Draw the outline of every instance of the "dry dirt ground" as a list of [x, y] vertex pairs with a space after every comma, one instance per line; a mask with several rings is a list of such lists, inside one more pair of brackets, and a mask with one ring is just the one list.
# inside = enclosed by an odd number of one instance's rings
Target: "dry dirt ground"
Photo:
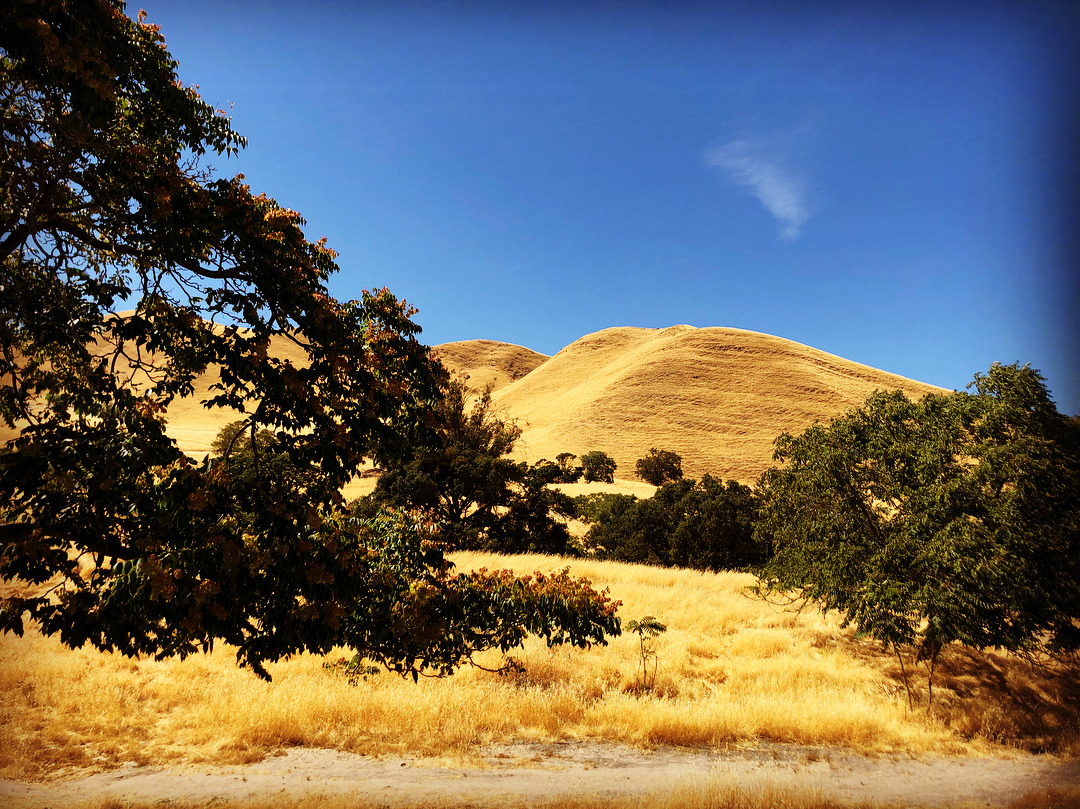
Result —
[[112, 798], [134, 800], [196, 799], [243, 799], [257, 796], [318, 794], [364, 796], [386, 807], [433, 800], [470, 801], [496, 806], [501, 798], [533, 801], [565, 794], [619, 796], [661, 791], [710, 778], [749, 789], [766, 785], [810, 790], [830, 799], [916, 806], [963, 803], [970, 806], [1000, 806], [1036, 789], [1080, 787], [1080, 759], [1065, 760], [1021, 754], [1008, 758], [910, 757], [902, 754], [868, 757], [836, 749], [771, 744], [732, 750], [663, 748], [651, 751], [602, 742], [578, 741], [555, 743], [518, 743], [487, 748], [481, 760], [467, 765], [410, 758], [372, 758], [328, 750], [296, 748], [256, 763], [242, 766], [192, 766], [176, 769], [127, 765], [106, 773], [58, 778], [47, 783], [0, 782], [0, 805], [7, 807], [61, 806], [72, 801]]

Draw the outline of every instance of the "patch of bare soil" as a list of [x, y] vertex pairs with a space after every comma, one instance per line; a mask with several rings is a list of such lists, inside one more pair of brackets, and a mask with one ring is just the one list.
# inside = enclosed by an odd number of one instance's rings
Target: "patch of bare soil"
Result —
[[161, 768], [127, 765], [107, 773], [59, 778], [47, 783], [0, 782], [0, 803], [6, 807], [42, 807], [105, 798], [134, 800], [241, 799], [272, 795], [362, 795], [385, 807], [431, 800], [472, 801], [495, 806], [503, 799], [539, 800], [567, 794], [621, 796], [669, 790], [679, 785], [712, 777], [748, 789], [769, 786], [812, 790], [834, 800], [924, 806], [961, 803], [1000, 807], [1036, 789], [1080, 787], [1080, 759], [1065, 760], [1020, 753], [1010, 758], [912, 757], [901, 754], [866, 757], [838, 749], [769, 744], [733, 750], [661, 748], [651, 751], [601, 741], [524, 742], [488, 747], [479, 761], [465, 766], [415, 758], [367, 757], [330, 750], [298, 748], [247, 766]]

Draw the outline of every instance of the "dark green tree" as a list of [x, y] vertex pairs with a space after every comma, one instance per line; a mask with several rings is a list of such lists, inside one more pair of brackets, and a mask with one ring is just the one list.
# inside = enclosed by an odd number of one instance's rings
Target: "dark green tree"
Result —
[[628, 562], [709, 570], [736, 569], [759, 564], [765, 560], [768, 545], [755, 540], [753, 535], [758, 505], [753, 490], [735, 481], [721, 482], [707, 475], [699, 482], [689, 479], [682, 479], [660, 486], [651, 498], [639, 500], [626, 495], [614, 496], [593, 502], [578, 499], [579, 512], [590, 513], [592, 524], [586, 537], [586, 546], [601, 558]]
[[607, 454], [601, 451], [593, 451], [583, 454], [580, 459], [585, 482], [602, 482], [613, 483], [616, 469], [616, 462]]
[[722, 481], [707, 475], [690, 488], [675, 507], [682, 514], [673, 533], [669, 538], [669, 560], [672, 565], [712, 571], [742, 569], [764, 564], [769, 552], [769, 542], [763, 538], [757, 540], [754, 535], [759, 505], [758, 497], [751, 488], [734, 480]]
[[672, 451], [651, 448], [648, 455], [636, 461], [636, 473], [639, 478], [655, 486], [660, 486], [666, 482], [680, 480], [683, 475], [680, 456]]
[[561, 474], [557, 482], [564, 483], [575, 483], [579, 481], [583, 474], [583, 467], [573, 465], [577, 456], [572, 453], [567, 452], [563, 452], [556, 455], [556, 463], [561, 470]]
[[488, 549], [509, 552], [531, 551], [563, 554], [567, 549], [570, 535], [558, 516], [571, 516], [574, 507], [570, 498], [549, 486], [563, 476], [560, 467], [544, 460], [531, 467], [508, 458], [521, 431], [516, 426], [501, 419], [493, 407], [490, 389], [474, 394], [459, 380], [450, 381], [438, 406], [434, 434], [388, 465], [369, 500], [358, 504], [359, 511], [371, 513], [382, 505], [426, 510], [438, 525], [440, 537], [452, 549]]
[[491, 530], [500, 517], [500, 509], [511, 500], [513, 487], [523, 479], [522, 467], [508, 457], [520, 432], [516, 425], [502, 421], [494, 411], [490, 389], [474, 394], [459, 379], [447, 382], [436, 410], [436, 431], [385, 467], [372, 498], [374, 504], [426, 510], [440, 526], [440, 534], [448, 547], [474, 549], [484, 546]]
[[[234, 179], [219, 179], [201, 162], [206, 154], [230, 156], [245, 144], [226, 118], [178, 80], [176, 66], [157, 27], [126, 17], [118, 0], [59, 0], [8, 4], [0, 18], [0, 381], [0, 417], [15, 434], [0, 456], [0, 576], [23, 585], [0, 601], [0, 629], [22, 633], [26, 617], [66, 644], [139, 654], [182, 656], [221, 640], [238, 647], [238, 659], [266, 677], [264, 663], [304, 650], [323, 652], [339, 644], [365, 650], [403, 670], [444, 672], [481, 648], [501, 647], [523, 629], [574, 642], [595, 642], [619, 628], [611, 603], [579, 581], [522, 580], [520, 586], [481, 574], [453, 575], [423, 523], [403, 517], [364, 522], [344, 515], [339, 490], [367, 456], [386, 461], [427, 435], [442, 372], [416, 338], [413, 310], [384, 289], [343, 304], [330, 297], [325, 284], [337, 265], [326, 243], [306, 240], [299, 215]], [[269, 432], [274, 455], [297, 474], [275, 478], [265, 466], [242, 473], [229, 462], [189, 459], [164, 430], [164, 411], [174, 399], [193, 395], [195, 379], [209, 373], [215, 381], [206, 407], [231, 410], [259, 444]], [[295, 363], [273, 350], [281, 341], [291, 343]], [[419, 620], [431, 621], [426, 635], [415, 630]], [[393, 598], [396, 612], [376, 606]]]
[[574, 516], [574, 503], [571, 497], [553, 487], [554, 483], [562, 482], [563, 473], [556, 465], [539, 463], [530, 467], [520, 463], [521, 479], [488, 537], [487, 547], [507, 553], [536, 552], [563, 555], [577, 552], [571, 541], [569, 531], [564, 520]]
[[955, 641], [974, 648], [999, 647], [1019, 652], [1074, 653], [1080, 643], [1080, 421], [1059, 414], [1037, 370], [994, 364], [986, 375], [977, 375], [970, 392], [928, 396], [914, 403], [899, 392], [875, 392], [864, 405], [825, 425], [816, 425], [797, 437], [785, 433], [776, 440], [776, 459], [784, 464], [763, 476], [763, 507], [758, 529], [772, 541], [775, 553], [765, 567], [759, 587], [764, 594], [791, 594], [842, 612], [846, 623], [899, 651], [907, 646], [932, 669], [941, 648]]
[[256, 514], [260, 511], [276, 508], [278, 503], [290, 497], [292, 492], [302, 490], [308, 486], [317, 483], [320, 472], [317, 466], [298, 467], [272, 431], [258, 428], [241, 419], [222, 428], [210, 445], [215, 463], [224, 466], [216, 472], [227, 476], [230, 486], [234, 491], [233, 506], [238, 516], [253, 524], [257, 522]]

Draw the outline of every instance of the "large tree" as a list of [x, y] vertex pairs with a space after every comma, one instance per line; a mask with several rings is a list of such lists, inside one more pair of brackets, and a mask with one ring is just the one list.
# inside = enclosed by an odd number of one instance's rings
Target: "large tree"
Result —
[[[335, 255], [323, 241], [308, 242], [300, 215], [249, 189], [241, 177], [219, 178], [201, 162], [206, 154], [229, 156], [245, 145], [223, 114], [182, 83], [157, 27], [127, 17], [120, 0], [42, 0], [9, 4], [0, 18], [0, 342], [0, 417], [16, 434], [0, 456], [0, 576], [27, 584], [21, 595], [2, 600], [0, 628], [21, 633], [26, 616], [67, 644], [159, 655], [186, 654], [220, 639], [238, 646], [238, 659], [265, 676], [264, 661], [347, 643], [410, 671], [446, 671], [476, 649], [502, 645], [524, 626], [554, 639], [593, 642], [619, 627], [610, 602], [581, 583], [522, 583], [522, 599], [503, 598], [491, 576], [452, 574], [424, 523], [402, 517], [363, 522], [343, 515], [339, 490], [367, 455], [386, 460], [425, 435], [442, 372], [417, 340], [412, 308], [383, 289], [342, 304], [328, 294]], [[273, 434], [273, 451], [300, 474], [276, 479], [266, 464], [240, 476], [231, 464], [187, 458], [164, 430], [164, 410], [206, 373], [215, 380], [206, 407], [230, 410], [254, 436]], [[528, 611], [529, 597], [561, 592], [581, 607], [557, 618]], [[291, 361], [275, 349], [289, 343]]]
[[680, 480], [683, 475], [680, 456], [672, 451], [652, 448], [647, 455], [636, 462], [635, 468], [637, 476], [643, 480], [655, 486], [661, 486], [666, 482]]
[[862, 633], [900, 649], [907, 646], [932, 666], [942, 647], [954, 641], [978, 648], [1000, 647], [1021, 652], [1075, 652], [1080, 641], [1080, 421], [1059, 414], [1037, 370], [995, 364], [986, 375], [977, 375], [969, 392], [927, 396], [915, 403], [899, 392], [875, 392], [862, 406], [826, 425], [815, 425], [797, 437], [786, 433], [776, 440], [776, 457], [784, 466], [767, 471], [763, 479], [763, 507], [757, 530], [774, 544], [775, 554], [765, 567], [761, 586], [767, 592], [796, 594], [838, 611]]
[[421, 509], [430, 513], [440, 527], [440, 536], [453, 549], [486, 549], [507, 552], [534, 551], [559, 554], [566, 552], [570, 538], [566, 526], [558, 517], [573, 515], [572, 499], [550, 485], [562, 479], [565, 471], [557, 465], [543, 460], [532, 466], [509, 458], [521, 429], [500, 417], [492, 401], [490, 388], [474, 393], [459, 380], [448, 381], [435, 415], [434, 428], [426, 440], [418, 441], [402, 457], [390, 463], [379, 479], [373, 496], [357, 505], [360, 512], [371, 513], [379, 505]]
[[617, 466], [615, 460], [609, 455], [603, 451], [595, 450], [586, 453], [580, 457], [585, 482], [600, 482], [613, 483]]

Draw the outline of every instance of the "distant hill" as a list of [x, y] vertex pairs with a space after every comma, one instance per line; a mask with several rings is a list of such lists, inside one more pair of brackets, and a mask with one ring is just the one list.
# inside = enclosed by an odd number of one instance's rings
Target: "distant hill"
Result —
[[652, 447], [674, 451], [682, 456], [684, 473], [695, 478], [705, 473], [750, 482], [772, 463], [772, 441], [783, 430], [799, 432], [817, 421], [824, 422], [861, 403], [874, 389], [900, 389], [913, 398], [941, 389], [863, 365], [785, 339], [738, 329], [677, 326], [665, 329], [613, 328], [590, 334], [569, 345], [521, 379], [498, 390], [493, 398], [524, 430], [518, 446], [520, 456], [532, 461], [566, 451], [580, 455], [589, 450], [603, 450], [616, 459], [619, 477], [633, 478], [635, 462]]
[[[634, 463], [652, 447], [676, 451], [682, 457], [684, 473], [695, 478], [705, 473], [750, 482], [772, 463], [772, 441], [783, 430], [799, 432], [817, 421], [824, 422], [859, 404], [875, 389], [900, 389], [914, 398], [941, 389], [865, 366], [789, 340], [744, 330], [675, 326], [667, 329], [611, 328], [582, 337], [550, 358], [524, 347], [487, 340], [455, 342], [432, 347], [435, 356], [477, 390], [491, 382], [497, 407], [524, 430], [517, 449], [518, 458], [533, 461], [567, 451], [579, 455], [591, 450], [604, 450], [616, 459], [622, 488], [635, 491], [647, 485], [635, 480]], [[196, 381], [194, 396], [175, 401], [167, 412], [167, 429], [185, 452], [201, 458], [222, 426], [238, 417], [233, 411], [209, 411], [200, 405], [219, 376], [214, 368]], [[272, 354], [301, 364], [304, 353], [283, 336], [271, 343]], [[11, 431], [3, 429], [0, 439], [11, 437]]]
[[433, 347], [432, 353], [450, 372], [461, 376], [469, 387], [480, 390], [489, 384], [497, 390], [525, 376], [547, 360], [547, 356], [526, 348], [512, 344], [488, 340], [471, 340], [443, 344]]

